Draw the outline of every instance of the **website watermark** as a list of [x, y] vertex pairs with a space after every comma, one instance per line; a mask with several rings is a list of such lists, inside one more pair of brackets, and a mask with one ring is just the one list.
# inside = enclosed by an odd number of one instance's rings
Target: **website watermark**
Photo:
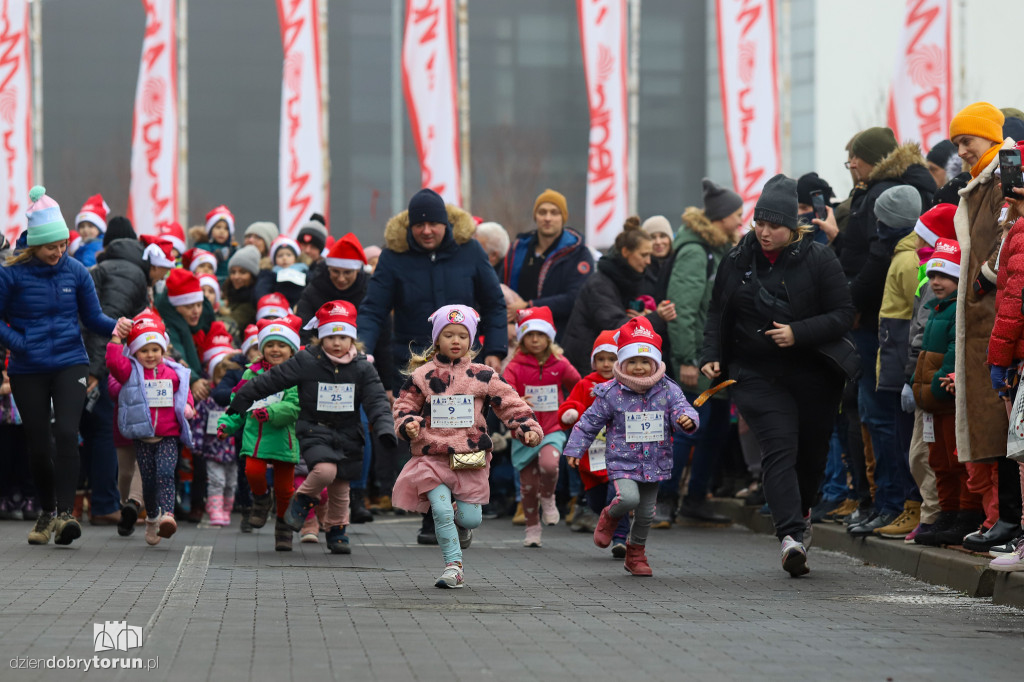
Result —
[[[92, 670], [141, 670], [150, 671], [159, 669], [159, 657], [149, 658], [131, 656], [113, 657], [94, 655], [90, 657], [79, 657], [67, 655], [55, 656], [46, 657], [16, 657], [9, 660], [9, 668], [17, 670], [68, 670], [88, 672]], [[143, 647], [143, 634], [142, 627], [129, 625], [126, 621], [107, 621], [93, 624], [93, 645], [95, 653], [120, 651], [125, 652]]]

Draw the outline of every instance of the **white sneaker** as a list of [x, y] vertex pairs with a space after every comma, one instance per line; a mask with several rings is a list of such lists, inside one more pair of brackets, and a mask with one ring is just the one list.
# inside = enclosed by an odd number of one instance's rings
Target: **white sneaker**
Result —
[[300, 538], [300, 543], [319, 544], [318, 534], [311, 531], [301, 533]]
[[553, 526], [558, 524], [561, 518], [555, 500], [554, 495], [540, 499], [541, 513], [541, 517], [542, 523], [549, 526]]
[[542, 533], [540, 524], [535, 526], [527, 526], [525, 534], [525, 538], [523, 542], [523, 547], [533, 547], [538, 548], [542, 546], [541, 537]]
[[1020, 540], [1019, 538], [1008, 541], [1009, 542], [1005, 543], [991, 547], [988, 553], [993, 558], [1013, 553], [1017, 547]]
[[145, 539], [146, 543], [152, 546], [157, 545], [161, 539], [158, 534], [159, 526], [158, 520], [153, 519], [153, 520], [146, 518]]
[[1017, 547], [1012, 553], [1003, 555], [995, 558], [990, 562], [989, 567], [996, 571], [1007, 572], [1024, 571], [1024, 541], [1018, 543]]
[[464, 575], [461, 563], [458, 562], [446, 563], [445, 568], [441, 575], [435, 583], [435, 587], [442, 588], [456, 589], [464, 587]]
[[791, 536], [785, 536], [782, 541], [781, 551], [782, 567], [793, 577], [798, 577], [809, 573], [809, 568], [807, 565], [806, 550], [803, 544], [794, 540]]

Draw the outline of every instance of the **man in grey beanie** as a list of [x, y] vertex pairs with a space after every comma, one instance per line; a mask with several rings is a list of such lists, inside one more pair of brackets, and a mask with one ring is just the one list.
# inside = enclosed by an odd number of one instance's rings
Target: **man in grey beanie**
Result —
[[709, 179], [703, 177], [702, 184], [703, 206], [706, 217], [712, 222], [722, 220], [743, 208], [743, 201], [739, 194], [729, 189], [721, 187]]
[[268, 256], [271, 243], [279, 235], [279, 231], [276, 225], [271, 222], [262, 221], [251, 223], [244, 233], [244, 243], [253, 245], [259, 250], [262, 257]]

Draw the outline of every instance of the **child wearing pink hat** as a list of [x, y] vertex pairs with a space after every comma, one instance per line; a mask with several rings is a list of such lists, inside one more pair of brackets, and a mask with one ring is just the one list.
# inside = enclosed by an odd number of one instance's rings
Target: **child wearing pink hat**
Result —
[[398, 436], [409, 441], [412, 456], [401, 472], [394, 486], [391, 504], [400, 508], [421, 513], [432, 512], [436, 535], [444, 556], [445, 567], [435, 586], [441, 588], [461, 588], [464, 584], [462, 549], [470, 545], [473, 529], [481, 523], [481, 506], [489, 501], [488, 475], [492, 444], [487, 432], [485, 413], [488, 404], [518, 440], [533, 448], [541, 442], [542, 431], [529, 405], [490, 367], [474, 362], [471, 348], [479, 321], [479, 314], [467, 305], [449, 305], [439, 309], [430, 316], [433, 343], [423, 356], [413, 356], [408, 369], [409, 379], [392, 408]]
[[594, 387], [595, 402], [583, 413], [573, 429], [563, 453], [571, 467], [576, 465], [602, 429], [606, 430], [606, 465], [609, 481], [614, 485], [616, 496], [602, 511], [593, 537], [597, 547], [608, 548], [620, 519], [632, 510], [634, 517], [626, 547], [624, 567], [634, 576], [651, 576], [653, 572], [646, 558], [645, 547], [654, 512], [659, 482], [670, 478], [673, 465], [672, 432], [692, 433], [699, 425], [697, 412], [688, 402], [679, 386], [665, 377], [665, 367], [661, 354], [661, 339], [645, 317], [637, 317], [624, 324], [617, 333], [617, 362], [613, 370], [615, 379]]

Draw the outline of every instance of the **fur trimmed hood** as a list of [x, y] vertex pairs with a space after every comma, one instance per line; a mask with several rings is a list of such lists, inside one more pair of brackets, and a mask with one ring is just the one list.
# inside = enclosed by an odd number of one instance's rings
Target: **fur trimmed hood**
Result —
[[687, 207], [681, 217], [683, 226], [688, 229], [695, 235], [712, 247], [719, 247], [730, 243], [728, 236], [724, 234], [714, 226], [701, 209], [694, 207]]
[[875, 182], [883, 180], [894, 180], [903, 177], [912, 166], [918, 165], [927, 170], [926, 161], [921, 151], [919, 144], [915, 142], [908, 142], [899, 146], [875, 165], [869, 176], [869, 182]]
[[[397, 253], [403, 253], [409, 250], [409, 227], [408, 211], [406, 209], [389, 219], [385, 228], [385, 247]], [[457, 206], [450, 204], [446, 204], [449, 226], [449, 234], [453, 237], [456, 244], [465, 244], [473, 237], [476, 227], [471, 215]]]

